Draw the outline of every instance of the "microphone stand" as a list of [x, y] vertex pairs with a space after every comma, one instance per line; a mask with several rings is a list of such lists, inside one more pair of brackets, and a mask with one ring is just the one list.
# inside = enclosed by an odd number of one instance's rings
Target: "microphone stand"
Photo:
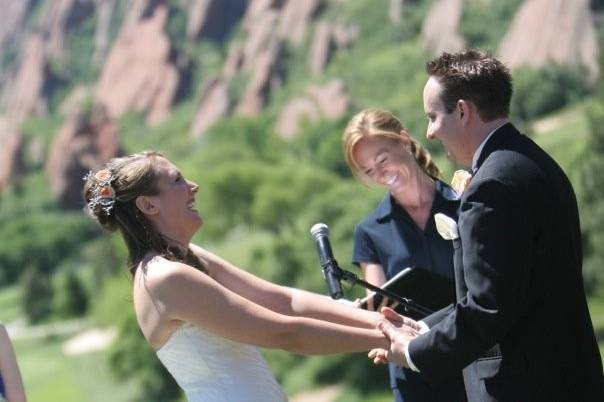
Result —
[[342, 269], [337, 265], [331, 269], [333, 273], [339, 280], [344, 280], [354, 285], [360, 285], [379, 294], [392, 300], [394, 300], [401, 304], [407, 311], [411, 311], [425, 316], [433, 313], [433, 311], [428, 309], [427, 308], [416, 303], [412, 300], [373, 285], [361, 279], [355, 274], [349, 271]]

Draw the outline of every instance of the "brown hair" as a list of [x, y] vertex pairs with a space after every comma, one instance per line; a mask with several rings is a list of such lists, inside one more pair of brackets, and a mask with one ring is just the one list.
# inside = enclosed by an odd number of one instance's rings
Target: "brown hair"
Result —
[[442, 87], [441, 99], [448, 113], [453, 111], [458, 100], [468, 100], [476, 105], [480, 118], [486, 122], [509, 116], [510, 103], [512, 94], [512, 79], [509, 69], [501, 62], [486, 52], [469, 49], [456, 53], [444, 53], [439, 57], [426, 63], [426, 71], [431, 76], [437, 77]]
[[[364, 183], [367, 183], [367, 178], [363, 173], [355, 160], [353, 155], [355, 146], [364, 138], [373, 137], [379, 137], [389, 139], [401, 144], [401, 132], [408, 133], [400, 121], [390, 111], [379, 109], [365, 109], [351, 118], [343, 134], [343, 147], [347, 163], [355, 177]], [[435, 178], [439, 178], [441, 174], [440, 170], [433, 161], [429, 153], [419, 142], [409, 135], [411, 152], [419, 165], [426, 174]]]
[[[86, 176], [83, 191], [83, 196], [86, 204], [85, 210], [100, 226], [109, 231], [113, 232], [117, 230], [121, 233], [129, 252], [128, 263], [129, 271], [133, 276], [138, 265], [148, 251], [155, 251], [169, 259], [183, 262], [203, 270], [203, 266], [199, 260], [188, 248], [185, 254], [164, 236], [155, 230], [151, 223], [138, 208], [135, 203], [137, 197], [157, 195], [159, 191], [157, 185], [159, 175], [154, 163], [158, 157], [164, 157], [161, 153], [153, 151], [147, 151], [126, 156], [112, 159], [102, 168]], [[113, 201], [109, 210], [104, 206], [98, 203], [91, 202], [98, 193], [99, 179], [103, 173], [110, 174], [111, 178], [103, 183], [109, 182], [113, 193]]]

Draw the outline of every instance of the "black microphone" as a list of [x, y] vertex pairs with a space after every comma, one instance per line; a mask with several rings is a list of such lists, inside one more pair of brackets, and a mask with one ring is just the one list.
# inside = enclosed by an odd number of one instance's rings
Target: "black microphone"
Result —
[[329, 236], [329, 230], [326, 224], [320, 223], [316, 223], [310, 230], [311, 235], [316, 245], [324, 278], [327, 284], [332, 299], [338, 299], [342, 297], [343, 293], [340, 282], [340, 269], [333, 255], [328, 236]]

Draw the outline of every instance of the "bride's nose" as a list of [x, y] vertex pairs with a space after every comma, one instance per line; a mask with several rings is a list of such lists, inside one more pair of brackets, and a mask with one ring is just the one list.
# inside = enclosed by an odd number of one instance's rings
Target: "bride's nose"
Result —
[[199, 187], [195, 182], [189, 181], [188, 182], [189, 186], [192, 193], [197, 193], [199, 189]]

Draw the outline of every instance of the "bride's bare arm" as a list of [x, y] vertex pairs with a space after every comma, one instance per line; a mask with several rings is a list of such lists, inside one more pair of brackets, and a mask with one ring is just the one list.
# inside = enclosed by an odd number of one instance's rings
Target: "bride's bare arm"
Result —
[[147, 284], [150, 297], [159, 305], [165, 306], [165, 317], [191, 323], [228, 339], [267, 348], [283, 349], [294, 353], [305, 354], [325, 354], [362, 351], [378, 348], [388, 349], [389, 343], [380, 331], [337, 324], [310, 318], [290, 316], [278, 313], [251, 301], [226, 288], [207, 275], [189, 266], [171, 261], [170, 266], [159, 275], [154, 275]]
[[[192, 250], [206, 263], [210, 276], [218, 282], [232, 291], [245, 298], [276, 312], [286, 315], [294, 315], [320, 319], [342, 324], [370, 328], [374, 328], [381, 316], [380, 314], [363, 310], [338, 303], [324, 296], [302, 290], [280, 286], [260, 278], [235, 266], [227, 261], [195, 245], [190, 245]], [[317, 270], [317, 275], [321, 274]]]

